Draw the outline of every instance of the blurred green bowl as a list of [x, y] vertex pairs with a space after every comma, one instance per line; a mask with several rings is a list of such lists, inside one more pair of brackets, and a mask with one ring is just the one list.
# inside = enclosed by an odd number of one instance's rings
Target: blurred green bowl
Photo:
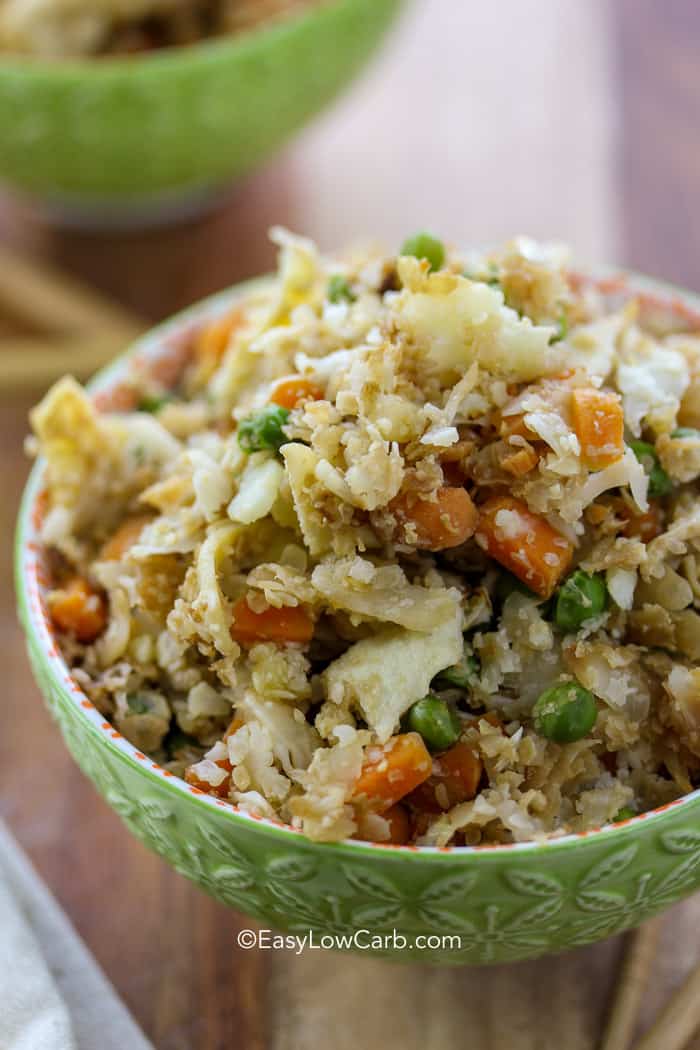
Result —
[[7, 55], [0, 58], [0, 182], [40, 198], [70, 206], [131, 208], [157, 202], [193, 201], [257, 166], [351, 81], [380, 40], [400, 6], [402, 0], [337, 0], [288, 20], [227, 39], [219, 38], [185, 48], [164, 50], [149, 55], [52, 62]]

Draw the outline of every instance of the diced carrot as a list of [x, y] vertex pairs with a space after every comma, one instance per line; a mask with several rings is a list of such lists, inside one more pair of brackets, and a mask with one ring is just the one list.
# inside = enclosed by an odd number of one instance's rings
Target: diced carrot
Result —
[[320, 400], [323, 396], [323, 392], [309, 380], [302, 377], [296, 377], [278, 383], [273, 390], [270, 400], [274, 403], [290, 410], [296, 408], [301, 402], [309, 400]]
[[75, 576], [64, 587], [51, 593], [49, 597], [49, 609], [52, 620], [59, 629], [74, 636], [79, 642], [92, 643], [102, 633], [107, 624], [107, 607], [103, 595], [92, 587], [84, 578]]
[[384, 818], [388, 821], [390, 832], [390, 842], [395, 845], [402, 845], [408, 842], [411, 837], [411, 823], [408, 810], [402, 804], [397, 804], [383, 814]]
[[243, 719], [239, 716], [235, 716], [227, 728], [224, 734], [224, 740], [228, 740], [232, 736], [245, 724]]
[[494, 711], [488, 711], [476, 716], [476, 721], [479, 722], [483, 721], [500, 730], [503, 730], [503, 723], [501, 717]]
[[609, 507], [603, 504], [594, 503], [585, 509], [585, 517], [588, 522], [593, 525], [599, 525], [603, 523], [609, 515]]
[[494, 496], [479, 508], [480, 516], [476, 540], [487, 553], [517, 577], [533, 591], [543, 597], [549, 597], [570, 564], [573, 552], [572, 544], [543, 518], [531, 512], [524, 502], [508, 496]]
[[232, 764], [227, 758], [214, 761], [216, 766], [226, 771], [226, 775], [222, 781], [217, 785], [213, 785], [199, 777], [194, 771], [194, 767], [190, 766], [185, 772], [185, 781], [192, 786], [206, 793], [222, 799], [228, 797], [231, 785]]
[[114, 561], [120, 560], [137, 541], [143, 529], [152, 519], [147, 515], [138, 515], [126, 519], [103, 545], [99, 554], [99, 560]]
[[501, 415], [499, 411], [495, 419], [495, 422], [500, 436], [505, 439], [514, 436], [522, 437], [528, 440], [532, 440], [537, 438], [536, 433], [526, 426], [523, 413], [519, 413], [511, 415]]
[[354, 799], [379, 812], [386, 812], [431, 775], [433, 761], [419, 733], [411, 732], [395, 736], [383, 746], [371, 746], [367, 748], [364, 765], [355, 786]]
[[475, 445], [474, 441], [466, 439], [462, 439], [453, 444], [442, 449], [439, 454], [439, 458], [442, 465], [451, 462], [458, 462], [464, 460], [473, 450]]
[[446, 486], [438, 490], [435, 501], [411, 496], [399, 496], [389, 505], [395, 514], [406, 542], [414, 544], [419, 548], [435, 551], [459, 546], [474, 534], [478, 520], [478, 512], [471, 498], [464, 488]]
[[581, 458], [584, 464], [591, 469], [597, 470], [608, 466], [620, 459], [624, 452], [624, 418], [621, 400], [618, 394], [599, 390], [592, 387], [586, 387], [572, 390], [572, 414], [575, 431], [581, 447]]
[[[639, 539], [646, 544], [664, 531], [664, 518], [663, 511], [659, 503], [655, 501], [650, 501], [647, 512], [641, 512], [629, 501], [616, 495], [598, 506], [605, 509], [606, 517], [611, 518], [610, 527], [626, 538]], [[587, 520], [592, 520], [587, 512]], [[594, 519], [591, 523], [598, 524]]]
[[433, 759], [433, 774], [408, 797], [407, 802], [419, 810], [430, 812], [438, 812], [449, 809], [463, 802], [472, 800], [476, 796], [483, 771], [483, 765], [479, 757], [467, 742], [460, 741], [447, 751]]
[[522, 447], [512, 452], [503, 459], [501, 464], [504, 470], [516, 477], [520, 477], [530, 472], [536, 466], [539, 461], [539, 454], [532, 446], [528, 445], [527, 447]]
[[[395, 845], [401, 845], [410, 841], [412, 834], [412, 823], [410, 813], [402, 804], [397, 804], [381, 814], [381, 819], [388, 822], [389, 837], [380, 839], [383, 842], [387, 841]], [[377, 841], [377, 826], [372, 822], [377, 820], [378, 815], [369, 810], [358, 806], [356, 813], [358, 828], [354, 837], [364, 841]]]
[[245, 321], [246, 315], [243, 307], [237, 307], [229, 313], [203, 327], [197, 335], [195, 342], [195, 357], [201, 362], [207, 362], [214, 366], [221, 360], [227, 348], [232, 335]]
[[627, 538], [640, 539], [643, 543], [648, 543], [663, 532], [663, 515], [658, 503], [650, 502], [649, 509], [645, 512], [630, 516], [622, 530], [622, 535]]
[[314, 622], [306, 609], [301, 606], [284, 606], [280, 608], [269, 607], [261, 612], [257, 612], [250, 608], [245, 595], [235, 603], [233, 610], [234, 620], [229, 630], [233, 639], [243, 645], [252, 645], [265, 640], [281, 644], [288, 643], [298, 643], [305, 644], [311, 641], [314, 631]]

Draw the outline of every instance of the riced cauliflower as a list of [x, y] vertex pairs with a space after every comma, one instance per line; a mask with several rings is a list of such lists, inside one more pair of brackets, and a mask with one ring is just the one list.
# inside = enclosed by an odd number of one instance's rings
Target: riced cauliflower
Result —
[[347, 259], [325, 258], [310, 241], [277, 229], [279, 275], [214, 310], [190, 337], [187, 357], [172, 389], [158, 383], [158, 367], [136, 366], [119, 383], [119, 411], [101, 411], [73, 379], [60, 380], [32, 413], [33, 447], [43, 456], [46, 502], [41, 532], [52, 578], [46, 601], [59, 642], [81, 688], [130, 741], [194, 787], [256, 816], [283, 820], [322, 842], [350, 837], [433, 846], [505, 843], [589, 830], [649, 810], [692, 789], [700, 775], [700, 341], [669, 313], [668, 336], [660, 334], [658, 304], [648, 326], [643, 298], [608, 296], [603, 285], [569, 272], [563, 250], [521, 238], [488, 255], [462, 254], [426, 234], [415, 235], [398, 254], [356, 252]]

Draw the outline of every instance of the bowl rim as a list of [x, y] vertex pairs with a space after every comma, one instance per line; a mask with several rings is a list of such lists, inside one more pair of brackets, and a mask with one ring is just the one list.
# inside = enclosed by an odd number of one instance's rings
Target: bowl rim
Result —
[[[179, 68], [186, 69], [200, 61], [213, 61], [252, 51], [269, 43], [278, 43], [307, 29], [310, 24], [333, 16], [344, 7], [352, 8], [359, 0], [327, 0], [322, 6], [299, 10], [279, 19], [261, 23], [234, 34], [207, 37], [188, 45], [157, 48], [143, 54], [129, 55], [117, 54], [49, 59], [39, 56], [9, 52], [0, 54], [0, 78], [5, 73], [22, 76], [69, 82], [80, 76], [112, 76], [116, 73], [129, 74]], [[399, 6], [404, 0], [381, 0], [386, 4]]]
[[[510, 854], [550, 857], [581, 847], [585, 844], [628, 837], [645, 824], [658, 824], [668, 813], [693, 806], [700, 809], [700, 788], [666, 804], [623, 821], [587, 831], [541, 840], [514, 843], [443, 847], [387, 844], [350, 839], [322, 844], [309, 838], [299, 829], [281, 822], [243, 812], [230, 802], [213, 798], [166, 770], [132, 745], [95, 707], [73, 679], [53, 635], [42, 599], [41, 550], [35, 519], [38, 498], [43, 488], [44, 460], [40, 457], [32, 468], [22, 495], [15, 534], [14, 553], [15, 584], [19, 619], [25, 633], [52, 684], [116, 758], [149, 777], [175, 798], [193, 802], [203, 809], [216, 810], [235, 827], [264, 832], [282, 841], [309, 849], [320, 847], [341, 855], [439, 859], [444, 862], [463, 862], [467, 857], [493, 861]], [[222, 314], [244, 296], [269, 284], [273, 277], [268, 275], [240, 282], [195, 303], [147, 331], [90, 379], [86, 386], [92, 395], [107, 393], [138, 360], [156, 360], [195, 326]], [[579, 268], [574, 274], [608, 291], [637, 294], [651, 306], [673, 310], [700, 325], [700, 294], [623, 267], [599, 265]]]

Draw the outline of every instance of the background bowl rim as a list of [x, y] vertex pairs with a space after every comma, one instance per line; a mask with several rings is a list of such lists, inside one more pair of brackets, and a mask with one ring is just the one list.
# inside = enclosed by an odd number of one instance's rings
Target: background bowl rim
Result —
[[[157, 781], [161, 787], [183, 800], [217, 811], [235, 826], [264, 833], [308, 849], [322, 848], [340, 855], [363, 853], [368, 857], [439, 859], [444, 862], [463, 863], [467, 858], [494, 861], [508, 855], [550, 856], [598, 842], [633, 836], [643, 825], [660, 822], [672, 812], [691, 807], [700, 808], [700, 787], [676, 800], [622, 822], [587, 831], [552, 838], [516, 843], [442, 847], [386, 844], [351, 839], [322, 843], [309, 839], [299, 828], [241, 811], [231, 803], [213, 798], [188, 785], [183, 779], [165, 771], [124, 738], [92, 704], [71, 677], [68, 666], [53, 641], [40, 600], [40, 586], [37, 578], [39, 542], [33, 519], [36, 502], [43, 486], [44, 460], [39, 458], [32, 469], [22, 494], [15, 533], [14, 568], [19, 619], [28, 644], [35, 643], [35, 651], [51, 684], [110, 752], [123, 763]], [[158, 359], [171, 340], [180, 338], [194, 324], [216, 316], [251, 291], [269, 284], [275, 275], [269, 274], [239, 282], [198, 301], [151, 328], [94, 375], [86, 385], [91, 393], [107, 392], [137, 358]], [[576, 273], [597, 283], [613, 283], [622, 291], [638, 292], [663, 308], [691, 309], [700, 328], [700, 294], [622, 266], [600, 264], [576, 267]]]
[[[363, 0], [327, 0], [323, 7], [303, 9], [279, 20], [263, 23], [234, 34], [207, 37], [188, 45], [157, 48], [143, 54], [131, 55], [116, 54], [93, 56], [76, 56], [52, 59], [22, 53], [0, 52], [0, 77], [7, 73], [32, 79], [70, 82], [79, 77], [112, 79], [115, 74], [155, 73], [188, 69], [201, 63], [243, 56], [259, 47], [282, 42], [299, 32], [303, 32], [313, 23], [335, 15], [343, 7], [351, 8]], [[404, 0], [380, 0], [384, 4], [400, 6]]]

